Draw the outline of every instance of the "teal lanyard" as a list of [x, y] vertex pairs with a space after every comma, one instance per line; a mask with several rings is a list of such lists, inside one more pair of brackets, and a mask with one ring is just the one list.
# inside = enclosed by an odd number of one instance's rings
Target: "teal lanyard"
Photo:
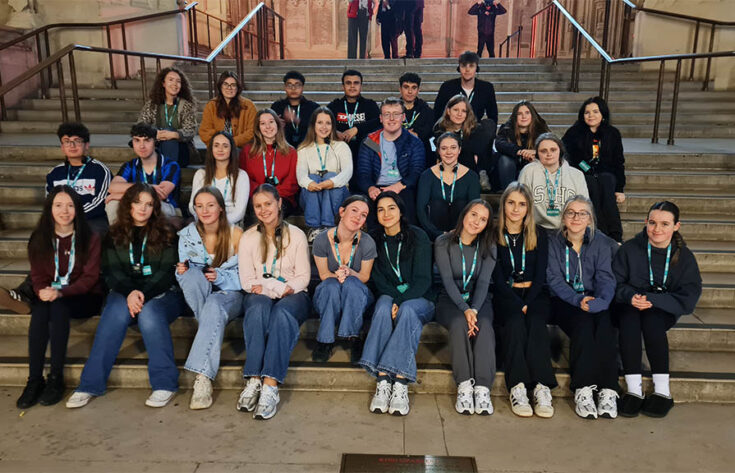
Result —
[[[577, 273], [574, 278], [572, 285], [575, 291], [579, 293], [583, 293], [585, 289], [583, 282], [582, 270], [581, 259], [581, 250], [578, 256], [578, 269]], [[570, 282], [569, 263], [569, 247], [565, 247], [565, 267], [566, 281], [569, 285]]]
[[407, 129], [411, 129], [416, 121], [420, 114], [420, 112], [417, 113], [415, 110], [412, 113], [412, 118], [409, 122], [407, 118], [404, 119], [403, 127]]
[[[146, 235], [143, 240], [141, 248], [140, 261], [139, 263], [142, 267], [144, 264], [144, 254], [147, 242], [147, 235]], [[130, 242], [129, 247], [129, 258], [131, 266], [135, 266], [136, 264], [134, 260], [133, 250], [133, 246], [132, 242]]]
[[462, 272], [463, 292], [467, 291], [467, 287], [473, 276], [475, 271], [478, 253], [479, 247], [479, 242], [476, 246], [474, 254], [472, 266], [469, 275], [467, 274], [466, 269], [466, 263], [463, 244], [460, 237], [459, 244], [460, 252], [462, 256]]
[[[274, 148], [273, 160], [272, 161], [270, 178], [274, 181], [277, 186], [279, 182], [278, 179], [275, 175], [275, 166], [276, 152]], [[266, 151], [263, 151], [262, 155], [264, 171], [264, 176], [266, 180], [269, 178], [266, 162]]]
[[[143, 166], [142, 160], [139, 159], [140, 168], [142, 176], [143, 182], [147, 184], [148, 183], [147, 176], [147, 175]], [[151, 177], [152, 184], [156, 184], [157, 166], [155, 166], [153, 171], [152, 174], [152, 179]], [[161, 167], [163, 168], [164, 163], [164, 159], [162, 156], [161, 158]]]
[[398, 279], [401, 284], [403, 281], [400, 266], [400, 256], [402, 245], [402, 241], [399, 241], [396, 258], [396, 266], [393, 265], [390, 257], [387, 242], [384, 241], [384, 247], [387, 259], [390, 266], [392, 270]]
[[84, 163], [74, 179], [70, 184], [70, 182], [71, 164], [67, 169], [67, 185], [73, 188], [75, 188], [75, 186], [78, 180], [82, 174], [88, 162], [88, 161], [84, 162]]
[[319, 148], [319, 146], [315, 144], [316, 149], [318, 156], [321, 168], [321, 172], [326, 170], [326, 159], [328, 154], [329, 148], [329, 144], [327, 144], [325, 150], [324, 157], [323, 159]]
[[[276, 251], [273, 258], [271, 266], [271, 271], [269, 272], [267, 271], [267, 267], [265, 263], [263, 265], [263, 271], [265, 274], [269, 274], [271, 277], [275, 277], [276, 264], [278, 256], [278, 251]], [[278, 278], [279, 280], [282, 278]]]
[[348, 111], [348, 107], [346, 99], [344, 102], [345, 113], [349, 128], [353, 128], [355, 121], [359, 105], [359, 102], [356, 102], [354, 111], [352, 115], [352, 118], [350, 120], [350, 115]]
[[169, 117], [168, 105], [164, 102], [165, 121], [168, 127], [172, 127], [173, 120], [176, 114], [176, 113], [178, 106], [178, 99], [174, 100], [174, 105], [171, 113], [171, 117]]
[[[224, 191], [223, 195], [225, 203], [226, 202], [227, 202], [228, 191], [230, 190], [230, 180], [229, 175], [226, 179]], [[234, 195], [233, 197], [233, 203], [234, 201]]]
[[[671, 251], [671, 242], [667, 248], [666, 258], [662, 282], [662, 286], [665, 290], [669, 270]], [[652, 258], [651, 255], [651, 245], [648, 241], [647, 248], [647, 252], [649, 271], [649, 280], [651, 287], [655, 286], [653, 273], [651, 263]]]
[[[516, 271], [516, 267], [513, 252], [511, 248], [509, 239], [507, 233], [504, 233], [504, 238], [509, 251], [509, 254], [513, 271], [514, 272]], [[521, 268], [520, 273], [524, 273], [526, 265], [526, 251], [525, 244], [522, 240], [521, 249], [522, 247]]]
[[[473, 99], [475, 93], [474, 88], [468, 97], [468, 102], [470, 102], [471, 103]], [[465, 95], [466, 95], [466, 93], [463, 88], [462, 90], [462, 94]]]
[[54, 283], [60, 286], [58, 288], [68, 285], [70, 276], [75, 263], [75, 232], [72, 233], [70, 250], [68, 264], [68, 268], [65, 276], [61, 277], [59, 274], [59, 251], [58, 238], [54, 238], [54, 248], [55, 252], [54, 257], [55, 268], [54, 279]]
[[[337, 237], [337, 229], [335, 226], [334, 237], [334, 243], [336, 258], [338, 263], [341, 268], [342, 262], [338, 246]], [[356, 242], [357, 238], [353, 238], [351, 250], [349, 260], [348, 267], [352, 266], [353, 259], [357, 244]]]
[[295, 115], [295, 121], [292, 117], [291, 124], [291, 125], [294, 131], [298, 131], [298, 126], [297, 122], [299, 121], [300, 112], [300, 108], [301, 104], [299, 104], [296, 109], [296, 112], [294, 113], [293, 109], [290, 105], [286, 105], [291, 113]]
[[[455, 166], [453, 173], [453, 179], [451, 187], [449, 203], [453, 203], [454, 194], [458, 171], [458, 165]], [[445, 190], [445, 185], [443, 177], [443, 166], [440, 166], [440, 185], [442, 193], [443, 200], [447, 201]]]
[[[380, 146], [381, 161], [385, 162], [386, 153], [385, 150], [384, 142], [385, 142], [384, 136], [382, 130], [379, 136]], [[386, 163], [391, 165], [391, 169], [396, 170], [397, 168], [397, 150], [395, 150], [396, 152], [395, 154], [393, 163]]]
[[545, 176], [546, 184], [547, 195], [549, 203], [549, 208], [555, 208], [555, 204], [558, 186], [559, 186], [559, 183], [561, 171], [561, 167], [560, 166], [556, 173], [555, 183], [552, 189], [551, 185], [548, 170], [544, 167], [544, 172]]

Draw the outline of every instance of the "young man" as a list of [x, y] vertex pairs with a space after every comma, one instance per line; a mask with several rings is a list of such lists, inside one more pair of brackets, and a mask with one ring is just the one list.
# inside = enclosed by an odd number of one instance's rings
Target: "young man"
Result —
[[437, 120], [443, 116], [445, 107], [450, 98], [458, 94], [462, 94], [468, 97], [478, 122], [486, 115], [488, 119], [493, 120], [493, 125], [497, 127], [498, 111], [493, 84], [476, 78], [479, 67], [480, 58], [475, 52], [465, 51], [459, 58], [459, 65], [457, 69], [461, 77], [446, 81], [441, 85], [434, 104], [434, 116]]
[[434, 157], [429, 155], [428, 150], [430, 149], [429, 141], [432, 135], [433, 126], [435, 121], [433, 111], [427, 103], [418, 97], [420, 91], [421, 77], [417, 74], [409, 72], [402, 75], [399, 79], [400, 93], [405, 109], [405, 116], [402, 127], [421, 140], [424, 145], [427, 162], [427, 167], [434, 164]]
[[389, 97], [381, 104], [380, 118], [383, 128], [372, 133], [364, 140], [359, 150], [357, 166], [357, 184], [359, 191], [368, 195], [372, 201], [383, 191], [393, 191], [401, 195], [407, 207], [407, 217], [410, 222], [415, 222], [415, 211], [416, 189], [419, 177], [425, 167], [424, 146], [418, 138], [403, 129], [405, 110], [399, 98]]
[[310, 118], [314, 110], [319, 107], [319, 104], [304, 97], [303, 93], [305, 81], [305, 77], [298, 71], [293, 70], [287, 72], [283, 77], [284, 86], [286, 97], [273, 103], [270, 107], [285, 121], [285, 127], [284, 131], [287, 142], [295, 148], [302, 142], [305, 137], [308, 127]]
[[161, 206], [163, 214], [169, 217], [173, 217], [182, 215], [177, 203], [181, 172], [179, 165], [174, 161], [167, 159], [155, 150], [156, 128], [144, 123], [136, 123], [131, 130], [131, 144], [137, 157], [123, 164], [111, 183], [107, 199], [106, 211], [111, 224], [116, 220], [119, 202], [126, 190], [136, 182], [148, 183], [154, 187], [161, 201]]
[[505, 14], [507, 10], [502, 6], [498, 0], [478, 0], [469, 10], [467, 14], [477, 16], [478, 44], [477, 53], [480, 58], [485, 47], [486, 47], [491, 58], [495, 58], [494, 45], [495, 21], [497, 16]]
[[[362, 74], [356, 70], [346, 70], [342, 76], [342, 81], [344, 96], [334, 100], [327, 105], [336, 118], [336, 130], [339, 138], [348, 143], [351, 149], [354, 169], [356, 169], [356, 163], [361, 141], [371, 132], [379, 128], [380, 123], [379, 119], [380, 111], [375, 101], [362, 97]], [[354, 172], [349, 185], [353, 190], [356, 182], [356, 175]]]

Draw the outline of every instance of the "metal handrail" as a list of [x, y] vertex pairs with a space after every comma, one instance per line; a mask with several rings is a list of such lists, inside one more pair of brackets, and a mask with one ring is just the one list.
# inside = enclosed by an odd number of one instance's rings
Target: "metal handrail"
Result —
[[523, 29], [522, 25], [519, 25], [516, 31], [506, 37], [499, 45], [498, 57], [502, 57], [503, 46], [506, 45], [506, 56], [504, 57], [509, 57], [510, 43], [512, 38], [518, 36], [516, 47], [516, 57], [520, 57], [520, 51], [521, 43], [520, 36]]
[[[729, 21], [728, 22], [689, 15], [672, 12], [668, 12], [644, 7], [636, 7], [633, 3], [630, 8], [641, 12], [674, 18], [719, 26], [735, 26], [735, 22]], [[628, 4], [627, 0], [623, 0]]]

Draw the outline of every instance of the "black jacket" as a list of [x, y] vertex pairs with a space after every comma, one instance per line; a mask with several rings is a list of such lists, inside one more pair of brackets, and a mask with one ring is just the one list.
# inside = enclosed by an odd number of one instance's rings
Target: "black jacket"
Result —
[[404, 122], [404, 128], [406, 128], [408, 123], [415, 117], [416, 119], [413, 123], [412, 127], [407, 129], [414, 131], [422, 142], [426, 144], [432, 135], [432, 131], [435, 120], [433, 110], [426, 102], [419, 98], [416, 98], [413, 109], [406, 111], [406, 118]]
[[467, 13], [470, 15], [475, 15], [478, 17], [477, 22], [477, 29], [479, 34], [484, 35], [493, 35], [494, 33], [496, 16], [505, 14], [507, 11], [501, 4], [495, 5], [486, 3], [482, 4], [474, 3]]
[[[497, 127], [498, 119], [498, 111], [494, 88], [492, 83], [482, 80], [476, 78], [471, 103], [474, 112], [479, 122], [486, 113], [488, 118], [492, 120]], [[441, 85], [434, 103], [434, 117], [436, 121], [443, 116], [447, 102], [454, 96], [458, 94], [466, 95], [461, 86], [461, 78], [457, 78], [446, 81]]]
[[[616, 179], [616, 185], [615, 192], [623, 192], [626, 183], [624, 162], [625, 162], [621, 135], [617, 128], [611, 125], [601, 124], [596, 133], [592, 133], [588, 126], [584, 123], [577, 122], [566, 132], [562, 139], [567, 151], [570, 165], [581, 170], [586, 174], [607, 173], [613, 174]], [[595, 166], [592, 162], [592, 148], [594, 138], [600, 142], [599, 161]], [[585, 172], [580, 166], [580, 162], [584, 160], [593, 167]]]
[[[287, 142], [296, 148], [304, 140], [312, 113], [320, 106], [317, 102], [311, 101], [302, 96], [299, 112], [299, 123], [295, 130], [291, 122], [285, 123], [284, 131]], [[286, 98], [275, 102], [271, 105], [271, 109], [274, 110], [279, 117], [283, 118], [284, 111], [289, 104], [288, 98]]]

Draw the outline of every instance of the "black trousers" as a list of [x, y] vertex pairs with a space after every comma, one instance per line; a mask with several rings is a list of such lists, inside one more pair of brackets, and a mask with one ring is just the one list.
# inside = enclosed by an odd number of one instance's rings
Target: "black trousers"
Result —
[[396, 33], [395, 19], [394, 14], [390, 13], [382, 15], [381, 24], [381, 43], [385, 59], [398, 58], [397, 36]]
[[477, 52], [478, 56], [482, 57], [483, 49], [486, 47], [488, 51], [490, 59], [495, 57], [494, 48], [494, 31], [490, 33], [482, 33], [478, 31], [478, 43]]
[[555, 321], [570, 338], [570, 362], [571, 382], [570, 387], [572, 391], [587, 386], [596, 385], [600, 389], [618, 389], [617, 354], [614, 332], [609, 311], [607, 310], [597, 313], [586, 312], [557, 298], [551, 298], [551, 306]]
[[359, 38], [359, 58], [364, 59], [366, 58], [366, 53], [367, 37], [369, 22], [368, 9], [358, 9], [358, 14], [356, 18], [348, 18], [348, 59], [353, 59], [357, 58], [357, 54], [358, 36]]
[[451, 353], [453, 376], [456, 384], [474, 378], [476, 386], [492, 387], [496, 372], [495, 337], [493, 326], [493, 313], [492, 300], [488, 299], [479, 310], [477, 317], [478, 333], [473, 338], [468, 337], [468, 325], [464, 314], [446, 294], [439, 294], [436, 305], [436, 320], [449, 331], [449, 344]]
[[395, 33], [396, 41], [401, 32], [405, 32], [406, 44], [406, 57], [414, 57], [414, 35], [413, 31], [414, 21], [415, 2], [397, 2], [394, 6], [394, 12], [396, 19], [396, 29]]
[[414, 37], [413, 56], [415, 58], [420, 58], [422, 54], [423, 40], [422, 26], [423, 20], [423, 8], [419, 8], [414, 12], [413, 21], [413, 33]]
[[[549, 295], [543, 290], [537, 298], [529, 303], [526, 314], [503, 298], [495, 296], [496, 319], [499, 327], [501, 347], [506, 386], [509, 390], [522, 381], [527, 389], [531, 390], [539, 383], [552, 389], [558, 385], [556, 380], [551, 362], [550, 343], [547, 325], [549, 317]], [[521, 299], [528, 289], [514, 288], [513, 290]]]
[[585, 174], [585, 177], [591, 201], [592, 201], [597, 218], [597, 223], [599, 230], [617, 242], [622, 242], [622, 227], [620, 215], [615, 196], [616, 179], [614, 175], [610, 173], [601, 173], [592, 175]]
[[32, 304], [32, 308], [28, 339], [29, 343], [29, 379], [38, 381], [43, 375], [44, 362], [47, 346], [50, 340], [51, 352], [51, 368], [50, 373], [57, 376], [62, 376], [65, 361], [71, 318], [87, 318], [100, 312], [103, 296], [98, 294], [92, 295], [86, 294], [77, 296], [61, 297], [52, 302], [45, 302], [35, 299]]
[[619, 339], [622, 362], [625, 374], [641, 374], [642, 343], [641, 334], [645, 343], [647, 357], [649, 361], [652, 373], [661, 374], [669, 373], [669, 350], [666, 332], [676, 323], [676, 317], [672, 314], [656, 308], [640, 311], [629, 304], [618, 304], [615, 309], [615, 313], [619, 329]]

